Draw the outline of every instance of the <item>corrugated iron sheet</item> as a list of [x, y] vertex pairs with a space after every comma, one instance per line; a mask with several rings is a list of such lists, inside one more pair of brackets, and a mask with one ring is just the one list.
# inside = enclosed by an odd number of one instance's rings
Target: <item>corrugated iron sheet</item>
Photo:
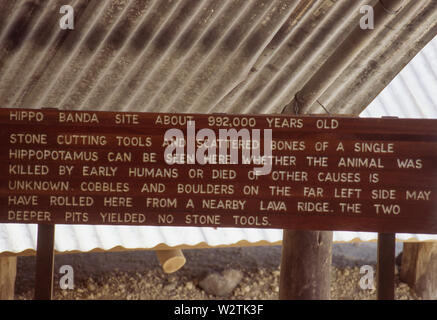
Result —
[[[277, 113], [284, 111], [294, 112], [293, 103], [301, 107], [299, 112], [359, 114], [412, 58], [437, 32], [437, 0], [375, 0], [351, 1], [329, 0], [225, 0], [184, 0], [115, 0], [107, 1], [85, 0], [0, 0], [0, 107], [82, 109], [97, 110], [179, 112]], [[176, 228], [85, 226], [58, 226], [56, 249], [60, 251], [87, 251], [95, 248], [110, 249], [117, 246], [128, 248], [151, 248], [164, 243], [170, 246], [204, 244], [211, 246], [234, 244], [240, 241], [276, 243], [282, 239], [282, 232], [278, 230], [187, 228]], [[429, 114], [423, 105], [434, 99], [431, 82], [435, 74], [423, 79], [424, 70], [435, 67], [435, 43], [432, 57], [426, 56], [426, 66], [415, 67], [401, 80], [410, 91], [396, 91], [395, 98], [389, 98], [385, 92], [372, 104], [374, 109], [381, 110], [385, 107], [391, 112], [395, 101], [401, 101], [401, 108], [425, 116]], [[35, 247], [35, 225], [0, 225], [0, 251], [20, 252]], [[375, 30], [360, 30], [358, 26], [362, 14], [358, 11], [365, 3], [375, 7]], [[71, 4], [75, 11], [75, 30], [60, 30], [60, 5]], [[335, 241], [373, 240], [373, 234], [341, 233], [335, 235]], [[421, 96], [415, 95], [422, 87], [428, 90]], [[412, 88], [409, 83], [413, 77], [417, 82]]]
[[[375, 18], [375, 30], [361, 30], [358, 26], [362, 15], [359, 10], [363, 4], [372, 4], [381, 11], [380, 1], [288, 0], [222, 0], [185, 1], [167, 0], [130, 1], [124, 0], [101, 1], [83, 0], [69, 1], [1, 0], [0, 4], [2, 25], [0, 59], [0, 106], [14, 107], [141, 111], [265, 113], [279, 113], [291, 102], [297, 93], [341, 56], [345, 58], [344, 63], [326, 83], [315, 103], [302, 111], [316, 113], [323, 111], [320, 104], [333, 113], [360, 113], [415, 54], [437, 33], [437, 2], [433, 0], [402, 0], [402, 8], [397, 14], [385, 13]], [[61, 30], [59, 26], [60, 6], [69, 2], [75, 10], [75, 30]], [[341, 44], [356, 43], [361, 46], [348, 55], [338, 51]], [[355, 37], [366, 39], [359, 42]]]
[[414, 58], [376, 98], [359, 116], [366, 117], [395, 116], [402, 118], [437, 118], [437, 36], [432, 41], [423, 48]]

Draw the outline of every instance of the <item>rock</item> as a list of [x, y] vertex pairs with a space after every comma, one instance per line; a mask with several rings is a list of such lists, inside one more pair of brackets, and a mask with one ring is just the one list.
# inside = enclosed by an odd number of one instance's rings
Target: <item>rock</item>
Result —
[[176, 283], [172, 283], [165, 285], [163, 288], [164, 291], [170, 292], [175, 290], [176, 288]]
[[195, 287], [194, 286], [193, 282], [189, 281], [191, 282], [187, 282], [185, 285], [185, 287], [187, 290], [191, 290]]
[[240, 271], [232, 269], [228, 269], [221, 274], [215, 273], [211, 273], [206, 276], [203, 280], [199, 282], [199, 286], [208, 294], [216, 296], [221, 296], [221, 297], [230, 295], [234, 289], [242, 279], [243, 275]]
[[408, 284], [404, 283], [405, 282], [400, 282], [398, 286], [401, 290], [404, 290], [409, 288]]
[[97, 287], [92, 283], [88, 283], [88, 285], [87, 286], [89, 291], [95, 291]]

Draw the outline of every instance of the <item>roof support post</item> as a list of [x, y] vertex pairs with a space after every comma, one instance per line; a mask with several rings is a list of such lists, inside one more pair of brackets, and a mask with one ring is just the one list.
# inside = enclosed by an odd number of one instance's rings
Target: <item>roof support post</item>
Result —
[[377, 268], [377, 296], [378, 300], [394, 300], [395, 296], [395, 233], [378, 233]]
[[54, 255], [55, 225], [38, 224], [37, 246], [36, 261], [35, 289], [34, 300], [51, 300], [53, 292]]
[[282, 256], [280, 274], [280, 280], [279, 299], [288, 300], [330, 300], [330, 288], [333, 232], [329, 231], [308, 231], [284, 230], [282, 249]]

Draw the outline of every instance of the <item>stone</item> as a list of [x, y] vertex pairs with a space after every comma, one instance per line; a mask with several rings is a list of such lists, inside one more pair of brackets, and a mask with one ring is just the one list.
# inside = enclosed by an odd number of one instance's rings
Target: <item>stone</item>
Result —
[[187, 282], [185, 285], [185, 286], [187, 290], [191, 290], [195, 287], [194, 286], [193, 282], [189, 281], [191, 282]]
[[97, 287], [92, 283], [88, 283], [88, 287], [87, 285], [89, 291], [95, 291]]
[[168, 292], [173, 291], [176, 289], [176, 283], [172, 283], [165, 285], [163, 288], [163, 290]]
[[241, 271], [236, 270], [232, 269], [227, 269], [221, 274], [215, 272], [207, 275], [204, 279], [199, 282], [199, 286], [208, 294], [221, 297], [229, 296], [242, 279], [243, 275]]

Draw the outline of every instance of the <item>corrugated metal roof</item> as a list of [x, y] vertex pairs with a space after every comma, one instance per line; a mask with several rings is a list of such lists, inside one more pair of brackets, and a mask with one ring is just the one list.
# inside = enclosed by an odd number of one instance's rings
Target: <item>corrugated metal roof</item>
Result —
[[[52, 107], [71, 109], [176, 112], [280, 113], [284, 110], [311, 113], [338, 113], [359, 114], [412, 58], [437, 32], [437, 0], [390, 0], [347, 1], [325, 0], [253, 0], [202, 1], [146, 0], [129, 1], [125, 0], [97, 1], [86, 0], [54, 1], [26, 0], [0, 0], [0, 106], [29, 108]], [[151, 248], [163, 243], [169, 246], [204, 243], [211, 246], [233, 244], [242, 241], [257, 242], [263, 240], [274, 243], [282, 239], [282, 230], [128, 227], [94, 226], [57, 226], [57, 251], [108, 249], [118, 246], [129, 248]], [[0, 225], [0, 251], [20, 252], [35, 247], [35, 225]], [[75, 30], [59, 29], [60, 5], [71, 4], [75, 11]], [[373, 5], [375, 12], [375, 30], [361, 30], [358, 26], [362, 15], [358, 10], [365, 4]], [[416, 77], [418, 82], [408, 95], [416, 103], [404, 104], [405, 109], [422, 108], [431, 91], [413, 99], [411, 93], [432, 83]], [[335, 241], [370, 240], [376, 238], [370, 233], [363, 234], [343, 232], [335, 234]], [[397, 100], [385, 97], [375, 101], [379, 110]], [[434, 66], [436, 59], [428, 58], [426, 62]], [[409, 83], [410, 74], [403, 81]]]
[[[314, 104], [308, 97], [299, 97], [309, 103], [302, 111], [316, 113], [322, 111], [319, 102], [333, 113], [359, 113], [437, 32], [437, 2], [433, 0], [386, 0], [382, 3], [402, 3], [402, 9], [396, 14], [388, 13], [380, 1], [288, 0], [261, 1], [229, 0], [180, 1], [170, 0], [128, 1], [124, 0], [100, 1], [81, 0], [69, 1], [75, 9], [75, 30], [63, 30], [59, 28], [59, 8], [65, 1], [11, 1], [1, 0], [0, 7], [3, 16], [0, 58], [0, 106], [11, 107], [52, 107], [71, 109], [192, 112], [279, 113], [301, 91], [307, 92], [307, 85], [322, 78], [324, 87], [317, 87]], [[375, 8], [375, 30], [363, 30], [358, 26], [362, 15], [359, 10], [363, 4], [372, 4]]]
[[432, 41], [423, 48], [414, 58], [376, 98], [359, 116], [367, 117], [396, 116], [402, 118], [437, 118], [437, 36]]

